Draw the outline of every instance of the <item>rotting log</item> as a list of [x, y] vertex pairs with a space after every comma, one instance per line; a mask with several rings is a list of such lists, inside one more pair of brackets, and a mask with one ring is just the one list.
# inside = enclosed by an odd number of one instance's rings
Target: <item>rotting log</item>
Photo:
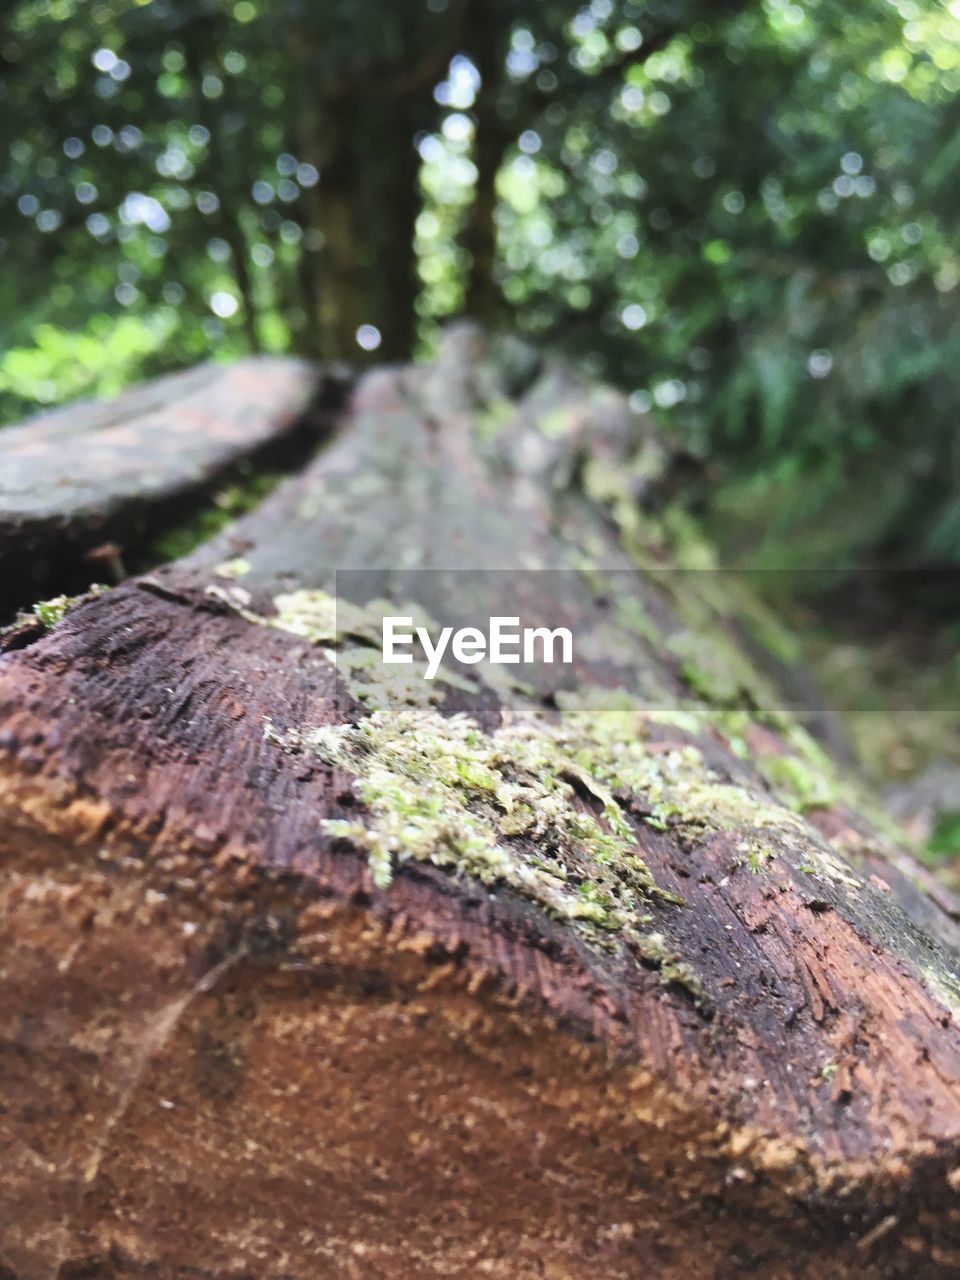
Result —
[[303, 460], [323, 426], [323, 411], [335, 397], [337, 383], [308, 362], [286, 358], [252, 358], [227, 366], [208, 364], [132, 388], [115, 399], [57, 409], [0, 432], [0, 617], [26, 601], [25, 593], [49, 583], [61, 589], [78, 590], [94, 581], [114, 580], [118, 565], [134, 563], [147, 540], [232, 476], [240, 464], [289, 466]]
[[[5, 1277], [516, 1277], [953, 1276], [960, 1266], [957, 906], [922, 875], [856, 781], [837, 769], [743, 655], [745, 603], [720, 574], [671, 572], [678, 537], [702, 569], [710, 562], [691, 532], [644, 507], [670, 464], [656, 433], [618, 398], [549, 368], [523, 395], [508, 398], [474, 336], [453, 340], [435, 367], [378, 371], [356, 388], [334, 438], [303, 473], [187, 559], [78, 603], [46, 634], [12, 632], [0, 668], [0, 850], [6, 866], [2, 895], [0, 1273]], [[452, 569], [451, 592], [490, 569], [569, 574], [578, 621], [605, 641], [584, 660], [573, 692], [440, 682], [428, 698], [371, 683], [373, 638], [359, 609], [344, 630], [330, 623], [334, 567], [380, 569], [384, 596], [399, 599], [398, 566]]]

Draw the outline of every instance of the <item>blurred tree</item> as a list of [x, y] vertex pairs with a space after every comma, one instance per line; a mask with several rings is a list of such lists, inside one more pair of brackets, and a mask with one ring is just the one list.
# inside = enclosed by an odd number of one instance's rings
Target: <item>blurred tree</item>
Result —
[[[561, 345], [634, 391], [637, 408], [655, 407], [698, 450], [724, 466], [725, 481], [710, 496], [730, 535], [740, 535], [752, 561], [780, 567], [851, 564], [879, 555], [906, 563], [955, 558], [960, 548], [960, 463], [953, 420], [958, 398], [951, 372], [960, 350], [955, 300], [960, 268], [955, 214], [960, 155], [957, 90], [960, 86], [960, 6], [897, 4], [730, 4], [719, 6], [597, 1], [551, 26], [551, 6], [533, 8], [514, 23], [493, 127], [478, 109], [475, 157], [500, 126], [497, 281], [516, 324], [544, 343]], [[483, 242], [472, 222], [488, 204], [478, 197], [467, 220], [467, 247]]]
[[638, 409], [654, 408], [693, 449], [715, 460], [709, 497], [716, 521], [759, 562], [792, 565], [955, 559], [960, 546], [960, 451], [957, 444], [960, 252], [955, 211], [960, 190], [960, 4], [926, 0], [593, 0], [579, 9], [553, 0], [323, 0], [19, 0], [0, 17], [0, 144], [9, 158], [0, 182], [0, 299], [6, 319], [0, 365], [0, 411], [14, 417], [30, 401], [44, 403], [217, 353], [290, 349], [334, 359], [397, 359], [432, 341], [438, 322], [465, 309], [492, 323], [508, 323], [630, 388]]
[[297, 349], [333, 359], [357, 354], [357, 330], [375, 323], [382, 357], [407, 356], [415, 339], [413, 226], [419, 209], [417, 132], [435, 123], [434, 90], [455, 51], [462, 6], [445, 14], [420, 5], [403, 14], [387, 3], [361, 13], [349, 2], [309, 6], [286, 0], [98, 2], [31, 0], [8, 11], [3, 35], [2, 134], [12, 162], [2, 185], [4, 252], [23, 269], [12, 284], [21, 298], [26, 280], [44, 281], [43, 297], [6, 330], [10, 346], [31, 332], [37, 316], [71, 328], [80, 318], [110, 310], [145, 315], [163, 306], [176, 308], [177, 332], [163, 357], [179, 363], [224, 337], [232, 347]]

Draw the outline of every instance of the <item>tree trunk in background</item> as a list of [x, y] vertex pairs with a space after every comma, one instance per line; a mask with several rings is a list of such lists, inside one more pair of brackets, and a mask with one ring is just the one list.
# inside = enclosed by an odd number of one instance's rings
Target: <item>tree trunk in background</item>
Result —
[[298, 73], [297, 133], [295, 147], [298, 161], [312, 163], [320, 172], [320, 181], [306, 193], [307, 227], [323, 238], [314, 250], [304, 244], [300, 264], [301, 289], [307, 308], [307, 325], [295, 344], [301, 353], [333, 361], [351, 360], [357, 352], [355, 337], [361, 306], [355, 240], [354, 187], [361, 177], [344, 142], [344, 132], [356, 126], [352, 114], [353, 103], [332, 95], [319, 72], [321, 33], [309, 19], [287, 24], [288, 51]]
[[298, 157], [316, 165], [322, 177], [310, 194], [310, 220], [324, 239], [318, 252], [303, 251], [304, 292], [315, 309], [303, 349], [326, 360], [364, 361], [367, 357], [355, 340], [359, 325], [372, 324], [382, 333], [376, 359], [402, 360], [410, 357], [416, 340], [416, 299], [418, 288], [414, 247], [414, 229], [421, 202], [418, 179], [420, 159], [414, 144], [416, 131], [430, 126], [435, 109], [432, 96], [433, 80], [428, 76], [408, 87], [391, 87], [390, 68], [375, 76], [348, 78], [325, 94], [323, 82], [315, 83], [315, 29], [306, 23], [294, 30], [291, 50], [300, 69], [301, 97]]
[[501, 96], [506, 70], [505, 63], [511, 29], [475, 4], [470, 7], [464, 42], [482, 79], [474, 107], [476, 130], [474, 154], [477, 176], [473, 199], [466, 213], [460, 240], [470, 259], [464, 306], [465, 313], [488, 326], [494, 323], [502, 305], [502, 297], [495, 275], [497, 251], [497, 227], [495, 218], [497, 205], [496, 180], [508, 148], [515, 137], [514, 130], [501, 118]]
[[230, 248], [232, 263], [240, 295], [241, 317], [248, 346], [251, 354], [257, 354], [261, 349], [257, 318], [257, 307], [255, 293], [249, 265], [249, 246], [240, 220], [235, 211], [220, 197], [220, 225], [223, 236]]
[[[338, 128], [317, 189], [316, 208], [324, 243], [311, 268], [319, 295], [320, 333], [318, 352], [325, 360], [362, 361], [369, 358], [356, 343], [359, 325], [373, 324], [382, 334], [376, 359], [402, 360], [410, 357], [415, 342], [417, 281], [414, 247], [414, 226], [420, 207], [418, 178], [420, 160], [414, 144], [416, 114], [404, 98], [382, 99], [374, 92], [337, 100], [336, 116], [350, 122], [349, 128]], [[372, 166], [364, 154], [374, 137], [381, 158]]]
[[319, 301], [319, 328], [314, 353], [326, 361], [353, 360], [357, 355], [356, 334], [364, 309], [364, 278], [358, 259], [356, 185], [361, 176], [348, 149], [340, 147], [321, 171], [322, 176], [317, 188], [316, 205], [323, 242], [311, 265]]
[[363, 318], [378, 327], [383, 339], [375, 359], [408, 360], [414, 351], [417, 334], [416, 302], [420, 290], [414, 244], [416, 220], [422, 206], [419, 178], [421, 159], [414, 143], [417, 132], [430, 126], [435, 112], [431, 97], [420, 93], [405, 93], [374, 100], [366, 106], [370, 114], [369, 128], [375, 135], [389, 124], [394, 140], [381, 148], [377, 165], [363, 164], [365, 184], [362, 194], [365, 260], [364, 267], [368, 282], [369, 314]]
[[[417, 291], [414, 248], [414, 225], [420, 206], [418, 183], [419, 157], [415, 149], [411, 113], [403, 101], [378, 102], [364, 95], [339, 99], [328, 108], [331, 115], [350, 121], [349, 130], [336, 126], [324, 149], [314, 148], [304, 153], [322, 172], [312, 200], [316, 228], [323, 234], [323, 244], [318, 252], [304, 251], [303, 272], [308, 282], [306, 292], [318, 307], [314, 343], [308, 334], [308, 349], [326, 360], [360, 361], [365, 357], [355, 338], [360, 324], [373, 324], [383, 335], [377, 358], [404, 359], [411, 355], [415, 339], [415, 300]], [[363, 152], [375, 134], [382, 159], [371, 166]], [[375, 131], [372, 135], [363, 127], [366, 122]]]
[[[239, 296], [240, 316], [250, 354], [256, 354], [262, 349], [259, 334], [256, 298], [249, 263], [249, 248], [236, 203], [237, 193], [246, 185], [239, 156], [229, 148], [217, 147], [211, 153], [209, 184], [218, 202], [215, 225], [230, 250], [230, 258]], [[193, 107], [196, 120], [207, 128], [212, 138], [217, 136], [218, 115], [201, 89], [205, 65], [217, 65], [217, 56], [223, 34], [221, 19], [209, 12], [195, 19], [185, 49], [187, 68], [192, 86]]]

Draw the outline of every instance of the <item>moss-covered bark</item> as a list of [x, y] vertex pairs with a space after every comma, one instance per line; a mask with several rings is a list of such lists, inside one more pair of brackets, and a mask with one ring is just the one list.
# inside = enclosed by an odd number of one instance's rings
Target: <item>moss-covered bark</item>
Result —
[[[38, 1148], [37, 1089], [56, 1159], [16, 1158], [5, 1190], [11, 1263], [21, 1280], [108, 1255], [127, 1268], [257, 1269], [264, 1276], [350, 1275], [345, 1258], [372, 1257], [384, 1276], [613, 1276], [720, 1276], [750, 1269], [779, 1276], [948, 1274], [959, 1243], [952, 1190], [960, 1120], [955, 919], [855, 778], [835, 764], [748, 656], [742, 635], [777, 635], [668, 504], [671, 453], [619, 397], [547, 368], [518, 396], [469, 333], [457, 335], [435, 368], [382, 371], [360, 384], [335, 439], [309, 468], [187, 559], [66, 610], [0, 660], [0, 852], [9, 870], [2, 1040], [35, 1071], [11, 1067], [15, 1104], [0, 1120], [9, 1151]], [[414, 565], [449, 569], [448, 595], [484, 612], [514, 572], [541, 568], [544, 599], [560, 571], [585, 645], [572, 689], [466, 677], [384, 683], [378, 663], [376, 609], [332, 600], [334, 568], [358, 564], [378, 572], [377, 592], [399, 603]], [[60, 1011], [35, 1027], [26, 1006]]]

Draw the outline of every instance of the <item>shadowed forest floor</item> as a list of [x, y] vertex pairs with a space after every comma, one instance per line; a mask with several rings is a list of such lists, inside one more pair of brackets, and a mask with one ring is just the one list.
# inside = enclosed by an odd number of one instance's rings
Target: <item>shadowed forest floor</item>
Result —
[[960, 662], [955, 629], [934, 624], [929, 618], [889, 607], [884, 611], [840, 611], [825, 604], [796, 604], [788, 610], [802, 654], [832, 709], [840, 719], [871, 782], [883, 790], [896, 817], [905, 825], [924, 859], [954, 890], [960, 883], [960, 721], [956, 715], [960, 692]]

